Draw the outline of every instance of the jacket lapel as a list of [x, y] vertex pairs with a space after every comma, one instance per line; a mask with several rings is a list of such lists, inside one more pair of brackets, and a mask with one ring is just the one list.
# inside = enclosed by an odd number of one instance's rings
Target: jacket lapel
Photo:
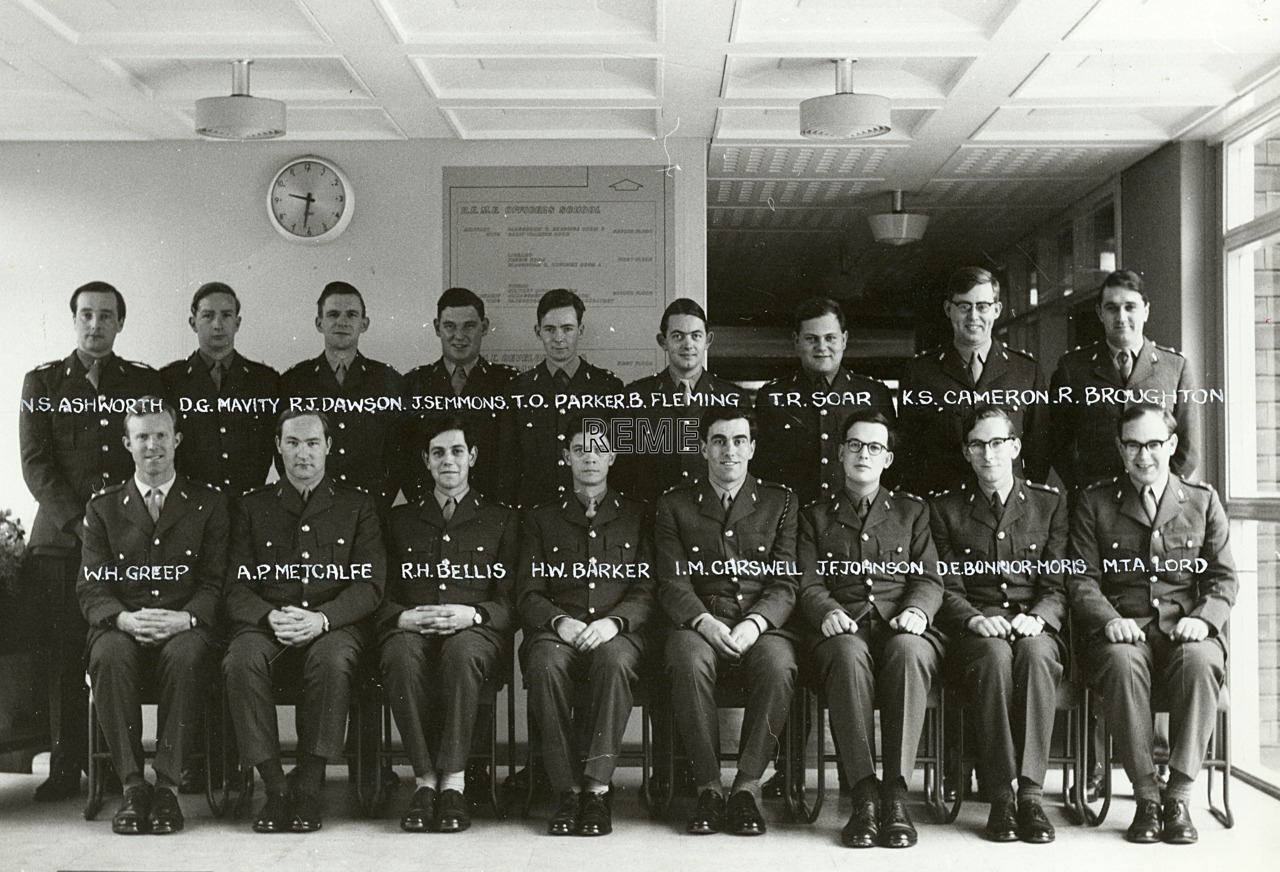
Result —
[[191, 511], [191, 504], [189, 494], [190, 484], [183, 476], [178, 475], [166, 498], [154, 531], [157, 536], [176, 525], [183, 517]]

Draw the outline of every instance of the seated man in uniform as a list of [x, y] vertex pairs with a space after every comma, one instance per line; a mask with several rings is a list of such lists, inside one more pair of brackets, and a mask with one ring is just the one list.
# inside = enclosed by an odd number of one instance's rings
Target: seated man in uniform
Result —
[[[1103, 697], [1103, 709], [1125, 771], [1133, 785], [1138, 808], [1126, 837], [1133, 842], [1193, 843], [1199, 838], [1187, 809], [1190, 790], [1203, 763], [1216, 720], [1218, 698], [1225, 675], [1226, 640], [1222, 634], [1239, 586], [1228, 542], [1228, 522], [1218, 496], [1209, 485], [1188, 482], [1169, 470], [1178, 450], [1177, 420], [1163, 407], [1138, 403], [1125, 410], [1119, 419], [1117, 445], [1127, 474], [1083, 490], [1071, 519], [1069, 555], [1082, 569], [1068, 577], [1067, 585], [1086, 670]], [[1163, 691], [1169, 714], [1169, 782], [1162, 801], [1153, 760], [1152, 684]]]
[[[84, 522], [82, 569], [76, 592], [90, 628], [86, 647], [98, 721], [125, 789], [125, 800], [112, 821], [117, 834], [168, 834], [184, 829], [184, 819], [176, 796], [185, 753], [194, 726], [201, 720], [207, 690], [216, 669], [217, 642], [214, 628], [222, 592], [229, 527], [226, 498], [211, 486], [191, 481], [175, 472], [175, 451], [181, 439], [173, 409], [157, 398], [143, 398], [140, 410], [125, 414], [125, 443], [133, 457], [136, 472], [128, 482], [110, 487], [89, 501]], [[160, 694], [154, 792], [143, 776], [141, 700], [138, 691], [144, 673], [153, 675]]]
[[[699, 791], [697, 807], [687, 826], [691, 834], [710, 834], [726, 828], [738, 835], [762, 835], [767, 826], [759, 810], [761, 779], [778, 743], [777, 734], [787, 717], [797, 672], [793, 633], [783, 630], [795, 604], [797, 581], [795, 574], [796, 497], [788, 488], [749, 476], [747, 466], [756, 449], [755, 414], [747, 410], [723, 407], [704, 412], [700, 434], [708, 472], [701, 482], [677, 486], [659, 498], [655, 521], [660, 603], [672, 622], [665, 649], [672, 708]], [[741, 733], [737, 771], [726, 807], [721, 777], [718, 715], [714, 694], [721, 674], [743, 682], [748, 692]]]
[[[652, 535], [647, 505], [621, 495], [609, 485], [609, 472], [615, 457], [604, 434], [585, 425], [583, 417], [574, 415], [566, 423], [564, 459], [572, 475], [573, 493], [525, 511], [521, 527], [519, 609], [525, 633], [521, 654], [532, 721], [538, 731], [547, 774], [561, 801], [547, 828], [551, 835], [600, 836], [612, 832], [610, 783], [620, 751], [646, 649], [644, 631], [653, 607]], [[588, 747], [581, 747], [578, 736], [590, 736]]]
[[[852, 785], [853, 812], [840, 837], [846, 846], [903, 848], [916, 844], [918, 836], [906, 806], [907, 781], [913, 773], [930, 690], [938, 671], [944, 640], [930, 624], [942, 601], [943, 583], [936, 573], [937, 555], [929, 530], [929, 512], [922, 499], [904, 492], [890, 492], [881, 485], [882, 472], [893, 462], [894, 434], [886, 417], [874, 408], [851, 412], [842, 430], [839, 454], [845, 477], [842, 491], [810, 505], [802, 512], [798, 547], [801, 570], [800, 608], [810, 627], [811, 651], [825, 685], [833, 737]], [[884, 781], [877, 783], [875, 771], [874, 713], [879, 697]]]
[[[974, 409], [964, 422], [962, 451], [976, 475], [976, 481], [938, 495], [931, 503], [931, 532], [940, 559], [950, 570], [937, 623], [953, 640], [949, 655], [977, 721], [983, 781], [993, 796], [985, 834], [991, 841], [1051, 842], [1055, 834], [1041, 804], [1056, 710], [1057, 690], [1065, 669], [1066, 611], [1061, 564], [1066, 548], [1068, 521], [1065, 497], [1052, 488], [1027, 481], [1015, 473], [1022, 443], [1009, 412], [988, 404]], [[1017, 778], [1016, 802], [1011, 784]]]
[[[326, 761], [341, 756], [355, 668], [365, 641], [366, 624], [383, 597], [386, 558], [374, 498], [364, 491], [335, 483], [326, 473], [326, 456], [331, 446], [328, 419], [322, 413], [290, 410], [280, 414], [276, 442], [286, 477], [245, 495], [236, 509], [227, 568], [226, 609], [233, 634], [223, 665], [234, 730], [243, 765], [259, 768], [267, 798], [252, 827], [256, 832], [310, 832], [322, 827], [321, 787]], [[291, 791], [282, 769], [273, 687], [282, 668], [300, 674], [299, 761]]]
[[512, 597], [518, 541], [516, 511], [487, 499], [469, 485], [469, 475], [478, 458], [468, 423], [456, 415], [439, 415], [419, 421], [420, 454], [435, 487], [418, 502], [393, 508], [386, 533], [391, 573], [386, 598], [375, 615], [381, 639], [381, 669], [395, 719], [414, 770], [417, 785], [400, 825], [406, 832], [461, 832], [471, 824], [463, 791], [482, 687], [510, 662], [513, 628]]

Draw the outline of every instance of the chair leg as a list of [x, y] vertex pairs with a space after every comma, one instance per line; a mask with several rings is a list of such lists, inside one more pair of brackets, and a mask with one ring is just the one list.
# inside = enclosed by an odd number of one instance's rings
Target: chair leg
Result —
[[92, 686], [86, 676], [86, 682], [89, 686], [88, 715], [88, 745], [87, 762], [88, 796], [83, 812], [84, 820], [93, 820], [104, 803], [102, 779], [100, 769], [100, 749], [99, 732], [95, 709], [95, 699]]
[[[965, 712], [963, 702], [958, 702], [959, 709], [956, 718], [956, 724], [958, 735], [955, 744], [960, 764], [958, 768], [962, 775], [956, 794], [956, 799], [948, 810], [945, 805], [945, 791], [942, 795], [943, 808], [946, 812], [944, 822], [950, 825], [957, 819], [964, 801], [968, 780], [964, 766], [965, 758], [964, 738], [965, 734], [964, 721]], [[939, 773], [946, 773], [941, 760], [939, 764]], [[939, 776], [938, 782], [942, 782], [945, 790], [945, 783], [943, 778]]]
[[[1215, 762], [1209, 766], [1208, 783], [1208, 802], [1211, 813], [1223, 827], [1229, 829], [1234, 827], [1234, 815], [1230, 806], [1230, 790], [1232, 763], [1230, 750], [1229, 719], [1225, 713], [1219, 713], [1214, 736], [1211, 745]], [[1220, 809], [1214, 802], [1214, 789], [1215, 774], [1218, 768], [1217, 760], [1222, 760], [1222, 805]]]
[[527, 786], [521, 813], [522, 819], [529, 819], [535, 795], [535, 783], [534, 726], [532, 713], [527, 710], [526, 715], [527, 745], [526, 760]]
[[487, 767], [489, 776], [489, 804], [495, 818], [501, 818], [505, 816], [498, 794], [497, 729], [497, 695], [495, 692], [490, 709], [489, 740], [489, 758]]
[[[801, 702], [806, 713], [813, 711], [813, 720], [816, 737], [816, 752], [817, 768], [815, 789], [816, 793], [813, 805], [809, 806], [802, 791], [796, 801], [796, 819], [809, 824], [815, 823], [820, 813], [825, 800], [826, 780], [826, 710], [817, 694], [801, 688]], [[799, 749], [799, 758], [803, 763], [805, 759], [805, 746], [802, 740]]]

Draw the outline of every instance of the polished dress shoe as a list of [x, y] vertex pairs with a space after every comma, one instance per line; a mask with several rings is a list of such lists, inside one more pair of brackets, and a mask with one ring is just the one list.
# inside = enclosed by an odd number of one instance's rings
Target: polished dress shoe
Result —
[[319, 793], [309, 790], [301, 789], [294, 792], [291, 803], [292, 816], [289, 828], [292, 833], [308, 833], [322, 829], [323, 806]]
[[732, 794], [728, 800], [726, 817], [728, 829], [735, 835], [746, 836], [752, 836], [764, 834], [767, 828], [766, 823], [760, 812], [754, 796], [748, 791], [741, 790]]
[[612, 832], [611, 799], [610, 792], [594, 792], [586, 791], [581, 794], [581, 803], [578, 814], [577, 836], [598, 836], [607, 835]]
[[472, 823], [467, 802], [463, 793], [453, 788], [442, 791], [436, 804], [436, 814], [431, 827], [433, 832], [452, 833], [466, 831]]
[[185, 821], [177, 797], [172, 789], [165, 787], [157, 787], [152, 797], [149, 818], [149, 833], [160, 835], [176, 833], [184, 829]]
[[254, 831], [260, 833], [276, 833], [289, 831], [292, 818], [289, 800], [286, 794], [267, 792], [265, 803], [259, 811], [252, 826]]
[[408, 806], [400, 821], [401, 829], [407, 832], [426, 832], [436, 817], [437, 791], [430, 787], [421, 787], [416, 790], [412, 796]]
[[904, 848], [913, 846], [917, 843], [918, 835], [907, 809], [905, 799], [895, 798], [887, 801], [882, 801], [880, 825], [881, 846], [889, 848]]
[[725, 827], [726, 809], [725, 801], [722, 794], [714, 790], [704, 790], [699, 794], [697, 805], [693, 814], [688, 821], [687, 830], [690, 834], [710, 834], [719, 832]]
[[786, 780], [783, 771], [775, 771], [774, 775], [763, 783], [761, 790], [763, 797], [771, 799], [781, 798], [786, 795]]
[[112, 828], [114, 833], [124, 835], [134, 835], [147, 833], [149, 826], [149, 816], [152, 794], [151, 785], [143, 784], [128, 788], [125, 792], [123, 802], [113, 817]]
[[57, 802], [76, 797], [80, 790], [80, 770], [65, 770], [53, 771], [46, 780], [36, 787], [34, 796], [35, 802]]
[[1018, 840], [1017, 821], [1017, 809], [1015, 799], [1010, 797], [999, 798], [992, 802], [984, 833], [987, 839], [994, 842], [1010, 842]]
[[567, 836], [576, 834], [578, 826], [578, 817], [580, 805], [580, 795], [571, 790], [567, 790], [561, 793], [558, 808], [548, 822], [548, 834], [556, 836]]
[[1192, 844], [1198, 841], [1198, 833], [1191, 819], [1187, 802], [1179, 799], [1169, 799], [1164, 802], [1161, 814], [1162, 838], [1165, 843], [1172, 844]]
[[1020, 841], [1035, 844], [1046, 844], [1054, 841], [1055, 831], [1053, 826], [1046, 816], [1041, 802], [1034, 800], [1025, 800], [1018, 804], [1017, 815], [1017, 836]]
[[879, 842], [879, 803], [873, 799], [855, 800], [851, 816], [841, 832], [841, 841], [844, 846], [851, 848], [874, 848]]
[[1162, 826], [1161, 821], [1161, 808], [1159, 802], [1148, 800], [1138, 800], [1134, 818], [1126, 833], [1127, 840], [1136, 843], [1155, 843], [1161, 841]]

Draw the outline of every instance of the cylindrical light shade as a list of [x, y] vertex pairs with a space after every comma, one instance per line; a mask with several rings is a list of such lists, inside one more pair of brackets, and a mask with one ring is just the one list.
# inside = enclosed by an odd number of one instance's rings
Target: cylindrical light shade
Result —
[[810, 138], [833, 139], [858, 139], [882, 135], [890, 131], [890, 101], [887, 97], [869, 94], [839, 93], [806, 99], [800, 103], [800, 135]]
[[286, 106], [280, 101], [243, 95], [205, 98], [196, 101], [196, 133], [212, 138], [238, 140], [272, 139], [283, 136], [286, 131]]
[[929, 219], [928, 215], [897, 212], [868, 215], [867, 219], [875, 242], [897, 246], [918, 242], [925, 233]]

